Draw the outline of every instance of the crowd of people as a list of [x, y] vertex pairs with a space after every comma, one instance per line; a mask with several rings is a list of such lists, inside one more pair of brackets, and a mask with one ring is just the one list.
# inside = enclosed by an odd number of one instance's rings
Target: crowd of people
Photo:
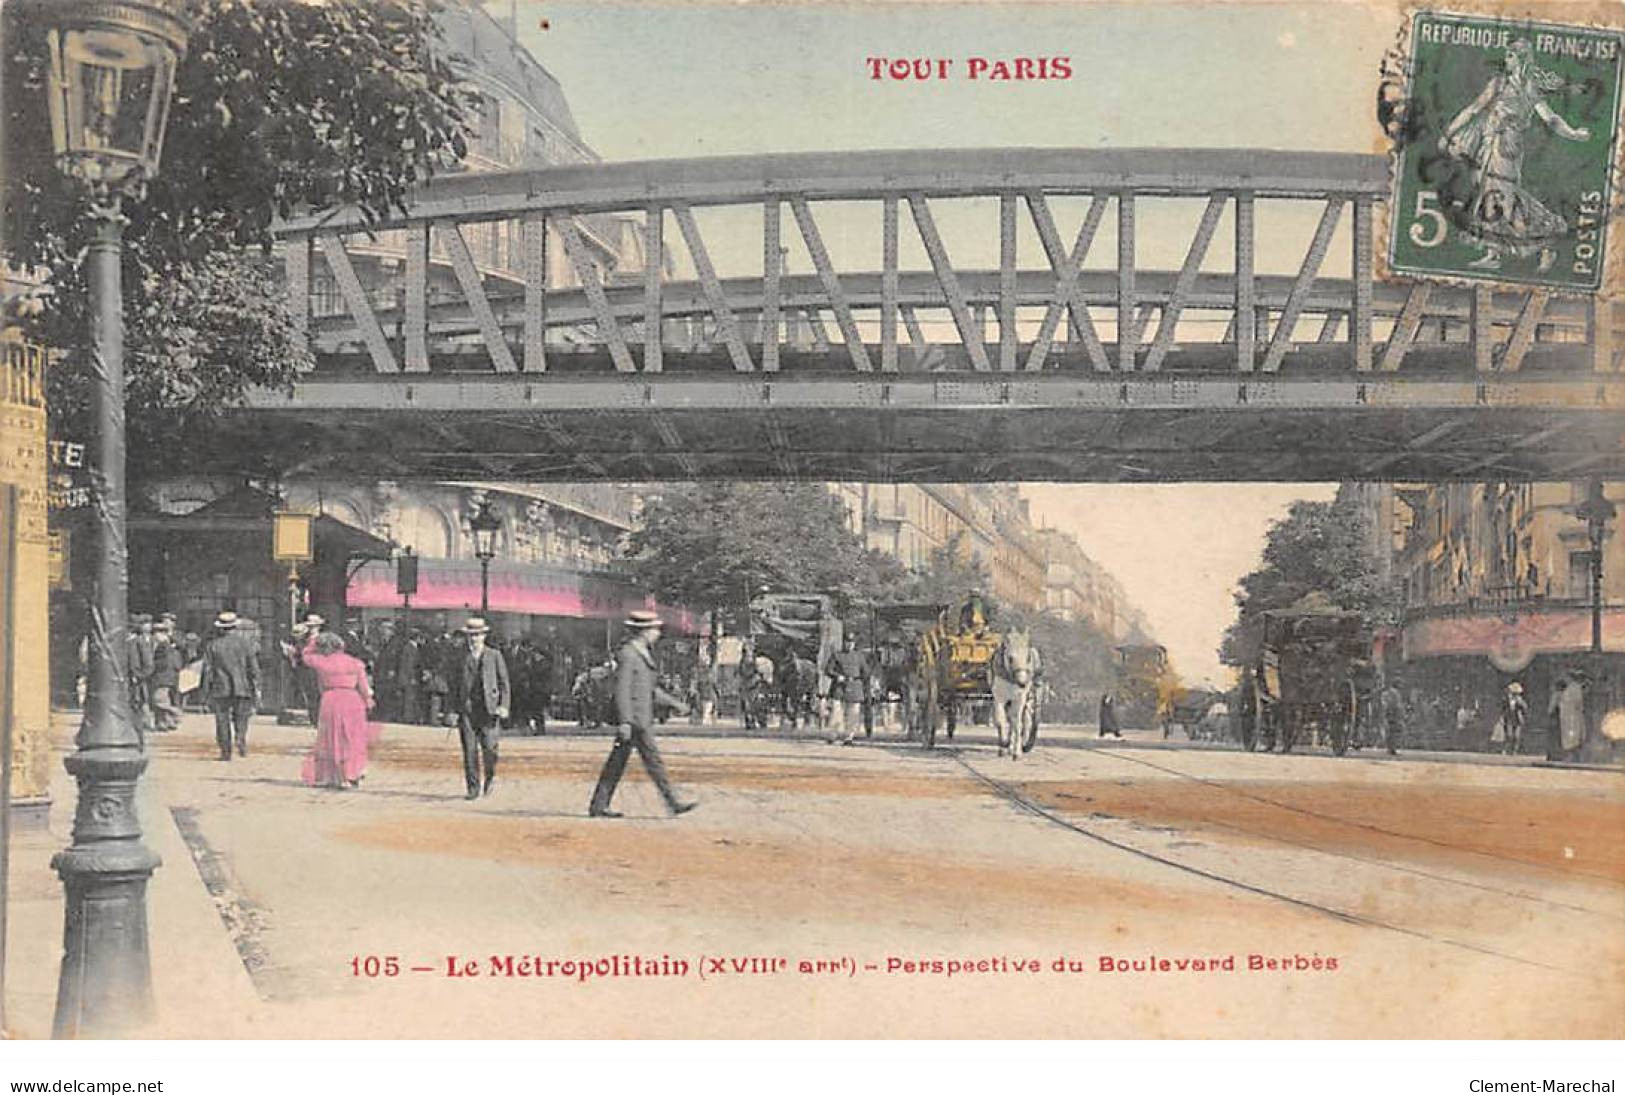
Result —
[[[639, 611], [623, 622], [629, 637], [616, 656], [574, 671], [590, 657], [551, 652], [527, 637], [498, 648], [486, 621], [476, 616], [437, 636], [384, 621], [368, 642], [359, 629], [332, 630], [320, 615], [309, 614], [280, 646], [317, 734], [301, 770], [306, 784], [340, 790], [356, 790], [365, 778], [370, 748], [386, 721], [458, 726], [467, 799], [492, 792], [504, 728], [544, 731], [552, 702], [566, 680], [578, 697], [585, 682], [602, 682], [608, 693], [593, 711], [594, 717], [616, 727], [616, 739], [592, 796], [589, 812], [596, 817], [619, 817], [609, 806], [631, 752], [636, 750], [674, 816], [695, 808], [675, 792], [653, 736], [655, 725], [672, 712], [688, 713], [689, 703], [666, 688], [675, 678], [660, 671], [655, 652], [662, 626], [657, 614]], [[206, 642], [191, 632], [177, 639], [173, 615], [132, 617], [126, 662], [133, 715], [143, 735], [179, 726], [182, 697], [206, 702], [213, 714], [220, 761], [248, 756], [250, 719], [261, 703], [263, 680], [258, 639], [234, 611], [221, 611]], [[690, 700], [699, 693], [708, 716], [716, 701], [698, 673], [688, 683]]]

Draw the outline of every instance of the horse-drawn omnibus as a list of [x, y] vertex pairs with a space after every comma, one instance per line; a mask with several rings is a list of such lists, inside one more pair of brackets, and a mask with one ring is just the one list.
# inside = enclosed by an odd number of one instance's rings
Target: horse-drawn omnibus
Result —
[[1375, 678], [1370, 627], [1359, 613], [1312, 607], [1259, 613], [1258, 653], [1254, 665], [1245, 671], [1238, 695], [1238, 730], [1245, 748], [1287, 752], [1310, 735], [1323, 737], [1340, 757], [1355, 740], [1360, 721], [1375, 709]]
[[756, 656], [766, 656], [774, 666], [772, 692], [760, 699], [776, 706], [793, 726], [805, 718], [818, 719], [820, 703], [828, 695], [831, 663], [841, 648], [844, 629], [831, 596], [814, 593], [762, 592], [750, 603], [750, 635]]
[[1158, 644], [1126, 644], [1114, 648], [1118, 658], [1114, 665], [1115, 698], [1118, 718], [1122, 725], [1146, 728], [1152, 728], [1164, 724], [1180, 694], [1178, 681], [1170, 666], [1166, 649]]

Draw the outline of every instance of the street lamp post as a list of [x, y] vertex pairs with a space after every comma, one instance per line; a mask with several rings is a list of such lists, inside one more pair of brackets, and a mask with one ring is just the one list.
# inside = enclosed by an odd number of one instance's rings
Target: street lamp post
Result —
[[488, 498], [481, 498], [478, 510], [470, 520], [470, 529], [475, 539], [475, 554], [481, 564], [481, 615], [489, 613], [489, 565], [495, 554], [496, 535], [501, 526], [501, 521], [493, 511]]
[[1599, 656], [1602, 652], [1602, 614], [1603, 544], [1607, 531], [1607, 523], [1616, 516], [1617, 508], [1606, 496], [1601, 480], [1590, 480], [1586, 499], [1576, 508], [1575, 513], [1587, 526], [1589, 545], [1591, 608], [1591, 653]]
[[52, 859], [66, 890], [64, 946], [53, 1031], [56, 1037], [105, 1037], [127, 1031], [150, 1018], [152, 1004], [146, 909], [146, 883], [161, 860], [144, 844], [135, 806], [136, 787], [148, 760], [132, 719], [126, 678], [128, 577], [125, 530], [125, 443], [120, 201], [156, 171], [176, 68], [190, 31], [178, 12], [160, 0], [69, 0], [50, 10], [50, 110], [54, 150], [59, 169], [88, 187], [96, 230], [88, 248], [91, 307], [91, 408], [96, 460], [90, 475], [96, 512], [91, 548], [96, 568], [88, 631], [88, 676], [85, 712], [67, 768], [79, 785], [71, 845]]

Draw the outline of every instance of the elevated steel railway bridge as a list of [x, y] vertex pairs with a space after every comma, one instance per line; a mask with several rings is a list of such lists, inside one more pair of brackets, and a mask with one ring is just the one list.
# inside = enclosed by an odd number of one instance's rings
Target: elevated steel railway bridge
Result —
[[[281, 231], [292, 310], [318, 360], [290, 393], [259, 391], [232, 423], [233, 451], [272, 453], [281, 471], [390, 478], [649, 479], [722, 477], [904, 480], [1251, 481], [1625, 478], [1625, 310], [1605, 299], [1375, 277], [1388, 164], [1379, 156], [1244, 150], [1006, 149], [779, 155], [607, 164], [443, 178], [418, 190], [402, 215], [368, 225], [354, 210], [288, 222]], [[638, 221], [648, 257], [634, 283], [604, 278], [583, 235], [589, 216], [628, 213]], [[1141, 269], [1136, 234], [1170, 198], [1202, 211], [1177, 269]], [[833, 258], [821, 224], [849, 224], [853, 207], [878, 208], [880, 268], [845, 268]], [[760, 261], [725, 277], [701, 226], [720, 211], [759, 227]], [[1281, 207], [1318, 217], [1306, 248], [1265, 270], [1258, 223]], [[485, 223], [516, 242], [517, 274], [480, 265], [469, 243]], [[380, 231], [402, 242], [397, 282], [366, 285], [356, 258], [378, 252]], [[966, 240], [963, 218], [940, 213], [962, 198], [997, 207], [984, 240]], [[324, 264], [344, 303], [340, 315], [312, 315], [312, 272]], [[459, 299], [432, 299], [430, 267], [441, 260], [455, 276]], [[804, 246], [811, 274], [787, 274], [782, 254], [793, 233]], [[560, 248], [579, 285], [549, 286], [550, 248]], [[955, 266], [952, 253], [995, 248], [998, 268]], [[1321, 276], [1334, 240], [1345, 240], [1347, 276]], [[679, 237], [694, 278], [671, 276]], [[900, 268], [904, 232], [924, 268]], [[1061, 232], [1061, 207], [1082, 210], [1076, 231]], [[1215, 250], [1221, 223], [1233, 239]]]

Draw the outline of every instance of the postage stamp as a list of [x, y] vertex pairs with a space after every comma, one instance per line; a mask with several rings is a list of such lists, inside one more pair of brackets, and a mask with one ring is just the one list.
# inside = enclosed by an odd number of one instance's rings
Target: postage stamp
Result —
[[1396, 135], [1400, 147], [1394, 177], [1389, 266], [1398, 273], [1538, 285], [1574, 292], [1602, 287], [1612, 167], [1619, 134], [1622, 40], [1620, 31], [1423, 11], [1413, 16], [1406, 116]]

